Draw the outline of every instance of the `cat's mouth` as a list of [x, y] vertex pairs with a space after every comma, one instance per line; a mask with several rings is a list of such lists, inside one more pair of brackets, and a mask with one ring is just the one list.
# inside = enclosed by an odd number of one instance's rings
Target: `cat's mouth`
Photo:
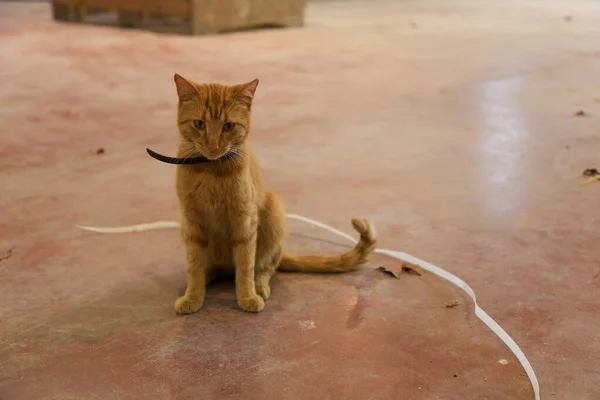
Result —
[[181, 165], [185, 165], [200, 164], [220, 160], [218, 161], [227, 160], [234, 158], [236, 154], [230, 151], [217, 158], [211, 159], [201, 155], [190, 157], [183, 158], [166, 156], [155, 152], [147, 147], [146, 150], [151, 157], [162, 162], [170, 164]]
[[202, 152], [197, 148], [196, 147], [197, 153], [198, 155], [205, 154], [204, 157], [211, 161], [219, 160], [220, 159], [230, 152], [230, 149], [228, 149], [220, 154], [219, 155], [216, 151], [212, 151]]

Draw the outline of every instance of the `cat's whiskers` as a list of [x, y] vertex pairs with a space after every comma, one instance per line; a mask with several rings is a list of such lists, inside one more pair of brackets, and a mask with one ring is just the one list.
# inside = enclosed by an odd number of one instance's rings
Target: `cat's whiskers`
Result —
[[231, 158], [231, 159], [236, 166], [242, 166], [244, 157], [245, 156], [247, 155], [244, 150], [239, 147], [232, 147], [230, 151], [235, 156]]
[[178, 160], [177, 164], [181, 164], [188, 158], [203, 157], [203, 156], [198, 150], [192, 142], [190, 142], [192, 141], [188, 142], [189, 147], [183, 151], [182, 156], [181, 154], [180, 160]]
[[190, 157], [194, 149], [192, 148], [188, 148], [188, 149], [184, 151], [181, 157], [177, 160], [176, 164], [182, 164], [186, 158]]

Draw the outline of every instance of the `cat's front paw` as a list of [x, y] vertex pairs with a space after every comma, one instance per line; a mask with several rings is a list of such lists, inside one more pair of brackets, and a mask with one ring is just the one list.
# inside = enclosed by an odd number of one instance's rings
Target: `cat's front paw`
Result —
[[268, 300], [269, 299], [271, 290], [269, 284], [257, 283], [256, 286], [256, 290], [257, 294], [263, 298], [264, 300]]
[[247, 298], [238, 299], [238, 304], [244, 311], [249, 312], [255, 312], [253, 313], [259, 312], [263, 310], [265, 305], [263, 298], [255, 294], [254, 296]]
[[200, 309], [202, 305], [201, 301], [184, 296], [176, 300], [175, 305], [175, 311], [179, 314], [190, 314], [196, 312]]

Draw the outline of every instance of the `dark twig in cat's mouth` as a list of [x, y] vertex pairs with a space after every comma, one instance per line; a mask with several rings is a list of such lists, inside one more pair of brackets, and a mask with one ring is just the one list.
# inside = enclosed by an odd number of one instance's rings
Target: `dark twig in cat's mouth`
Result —
[[211, 160], [204, 156], [199, 156], [183, 158], [173, 157], [166, 156], [155, 152], [148, 148], [146, 150], [151, 157], [165, 163], [171, 164], [182, 165], [186, 165], [206, 163], [212, 161], [223, 161], [231, 159], [236, 156], [236, 152], [230, 152], [225, 154], [217, 159]]

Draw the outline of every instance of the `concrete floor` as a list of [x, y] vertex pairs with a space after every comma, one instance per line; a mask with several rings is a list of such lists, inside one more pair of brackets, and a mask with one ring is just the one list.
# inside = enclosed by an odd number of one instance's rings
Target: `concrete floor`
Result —
[[[289, 210], [350, 231], [349, 217], [365, 216], [378, 226], [381, 247], [406, 251], [450, 270], [472, 284], [481, 306], [510, 333], [528, 356], [541, 382], [543, 399], [600, 399], [600, 231], [597, 215], [600, 183], [578, 187], [578, 176], [587, 167], [600, 167], [600, 83], [600, 4], [597, 0], [484, 2], [475, 0], [323, 1], [309, 3], [306, 28], [258, 31], [200, 38], [53, 23], [46, 4], [0, 3], [0, 253], [14, 247], [10, 257], [0, 262], [0, 400], [87, 399], [532, 399], [530, 382], [508, 349], [473, 316], [473, 307], [458, 290], [427, 274], [394, 279], [374, 270], [378, 265], [395, 266], [394, 262], [379, 256], [360, 272], [338, 276], [279, 274], [264, 313], [245, 315], [236, 306], [231, 282], [211, 286], [203, 311], [189, 317], [175, 316], [172, 303], [185, 286], [184, 252], [175, 230], [103, 236], [77, 230], [75, 224], [120, 225], [178, 218], [173, 186], [174, 168], [148, 158], [144, 147], [171, 154], [176, 148], [174, 71], [197, 81], [243, 82], [260, 77], [255, 107], [253, 142], [271, 186], [282, 194]], [[289, 251], [323, 253], [343, 250], [338, 238], [293, 222]], [[444, 303], [458, 299], [464, 304], [449, 310]]]

